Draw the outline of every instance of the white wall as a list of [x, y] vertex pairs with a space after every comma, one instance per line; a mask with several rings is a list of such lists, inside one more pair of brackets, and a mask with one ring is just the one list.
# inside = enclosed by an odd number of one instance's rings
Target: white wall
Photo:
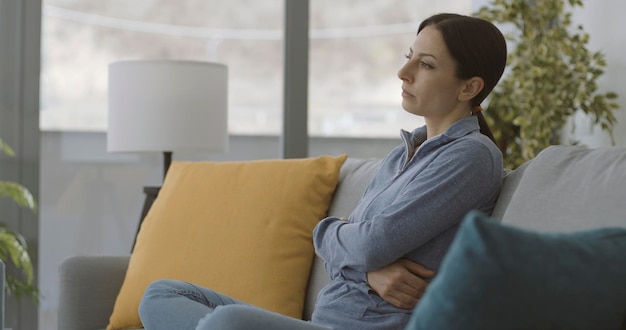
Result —
[[[626, 146], [626, 85], [625, 81], [626, 73], [626, 59], [623, 54], [626, 49], [626, 38], [623, 33], [626, 28], [623, 14], [626, 13], [626, 1], [620, 0], [604, 0], [602, 1], [585, 1], [585, 7], [575, 11], [573, 17], [573, 24], [582, 24], [584, 28], [590, 35], [589, 49], [596, 51], [601, 51], [605, 56], [607, 63], [606, 72], [599, 81], [599, 89], [604, 92], [613, 91], [619, 95], [617, 102], [621, 108], [615, 112], [618, 122], [614, 130], [614, 136], [616, 140], [616, 145]], [[610, 146], [610, 137], [599, 128], [594, 127], [589, 119], [577, 116], [575, 120], [576, 124], [576, 130], [574, 137], [584, 144], [591, 146]]]

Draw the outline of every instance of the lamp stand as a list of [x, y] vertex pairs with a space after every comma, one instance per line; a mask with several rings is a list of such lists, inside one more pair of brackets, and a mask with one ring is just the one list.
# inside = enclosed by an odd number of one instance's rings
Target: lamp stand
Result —
[[[156, 199], [161, 188], [156, 186], [145, 186], [143, 190], [145, 195], [145, 198], [143, 207], [137, 228], [133, 243], [131, 247], [131, 253], [133, 252], [141, 226], [146, 216], [152, 205]], [[172, 161], [172, 151], [164, 151], [163, 154], [163, 181], [164, 181]]]
[[170, 151], [164, 151], [163, 154], [163, 180], [165, 180], [166, 175], [168, 171], [172, 161], [172, 152]]

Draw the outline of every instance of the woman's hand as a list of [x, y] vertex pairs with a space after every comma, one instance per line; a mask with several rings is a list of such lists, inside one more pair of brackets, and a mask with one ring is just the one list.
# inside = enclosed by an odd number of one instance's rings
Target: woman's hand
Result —
[[407, 259], [400, 259], [395, 262], [378, 270], [367, 273], [367, 280], [370, 287], [383, 299], [394, 306], [404, 309], [411, 309], [415, 307], [425, 291], [428, 284], [424, 279], [433, 277], [435, 273], [419, 264]]

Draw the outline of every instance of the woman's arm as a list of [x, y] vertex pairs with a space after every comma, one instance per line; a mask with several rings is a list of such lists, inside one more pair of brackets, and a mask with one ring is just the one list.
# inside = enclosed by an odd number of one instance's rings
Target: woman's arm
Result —
[[397, 260], [458, 223], [469, 210], [481, 207], [490, 199], [495, 198], [500, 185], [501, 168], [496, 171], [491, 151], [483, 144], [471, 140], [466, 143], [458, 143], [447, 148], [416, 176], [411, 180], [391, 203], [370, 219], [347, 223], [337, 218], [328, 218], [321, 221], [314, 230], [314, 242], [317, 254], [335, 269], [349, 268], [363, 273], [379, 269]]

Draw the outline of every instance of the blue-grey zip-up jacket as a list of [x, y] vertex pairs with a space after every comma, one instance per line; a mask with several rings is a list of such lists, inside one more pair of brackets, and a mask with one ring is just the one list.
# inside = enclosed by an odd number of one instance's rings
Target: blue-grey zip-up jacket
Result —
[[408, 258], [437, 272], [441, 261], [447, 251], [464, 216], [471, 210], [480, 210], [491, 214], [501, 186], [503, 169], [501, 153], [492, 141], [480, 133], [477, 118], [473, 116], [457, 121], [442, 134], [426, 140], [426, 127], [421, 127], [411, 132], [401, 131], [403, 144], [395, 148], [381, 163], [354, 211], [350, 214], [347, 222], [335, 217], [324, 218], [315, 228], [313, 236], [316, 253], [325, 261], [326, 269], [332, 280], [319, 294], [311, 322], [338, 330], [403, 329], [409, 320], [411, 311], [394, 307], [373, 292], [367, 282], [366, 273], [379, 269], [401, 258]]

